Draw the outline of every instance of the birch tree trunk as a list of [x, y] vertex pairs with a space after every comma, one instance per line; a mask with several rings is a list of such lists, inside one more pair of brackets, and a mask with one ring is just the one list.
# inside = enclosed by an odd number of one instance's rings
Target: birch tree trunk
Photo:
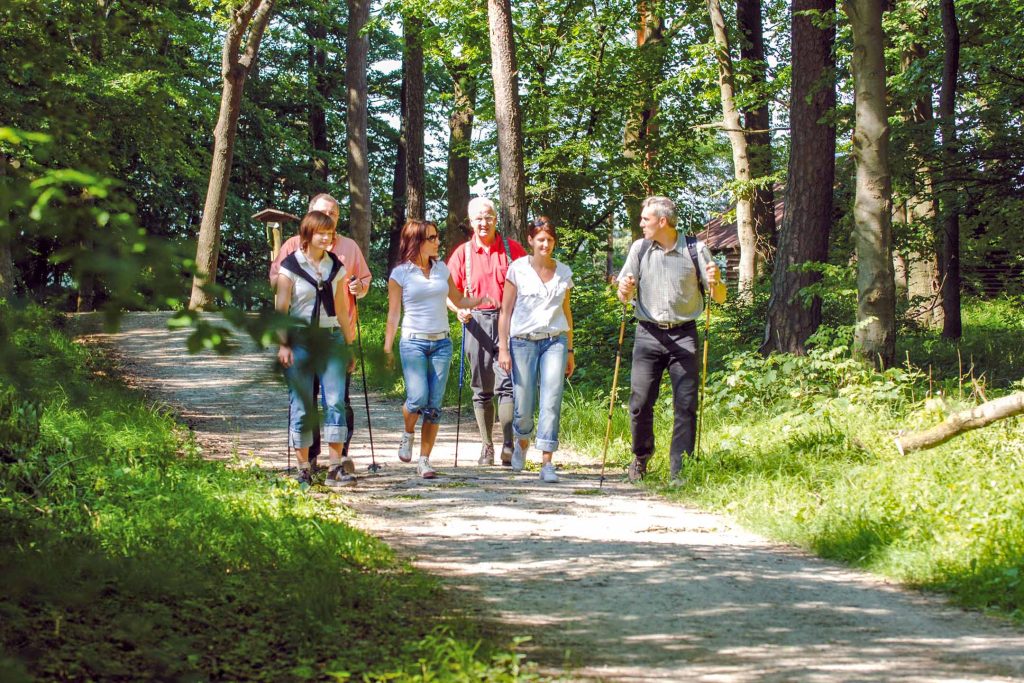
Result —
[[834, 107], [836, 100], [833, 46], [835, 37], [835, 26], [818, 27], [807, 12], [825, 15], [834, 13], [836, 0], [794, 0], [791, 7], [792, 25], [791, 148], [787, 175], [786, 210], [776, 252], [762, 353], [778, 352], [804, 354], [806, 340], [819, 326], [821, 319], [821, 300], [815, 296], [806, 307], [799, 294], [802, 289], [820, 280], [820, 273], [794, 270], [807, 262], [826, 262], [832, 218], [836, 142], [835, 130], [826, 117]]
[[499, 231], [504, 235], [526, 243], [527, 211], [525, 193], [525, 172], [524, 168], [522, 122], [519, 97], [519, 85], [510, 0], [488, 0], [488, 17], [492, 66], [499, 159], [499, 192], [500, 204]]
[[222, 93], [218, 118], [215, 128], [211, 171], [198, 238], [196, 265], [189, 306], [190, 311], [208, 308], [213, 298], [203, 289], [204, 285], [215, 283], [220, 240], [220, 232], [230, 175], [244, 83], [255, 63], [263, 33], [272, 15], [274, 0], [247, 0], [233, 12], [222, 52]]
[[858, 308], [854, 345], [860, 356], [887, 367], [893, 363], [895, 352], [895, 285], [892, 252], [892, 205], [889, 160], [889, 132], [884, 55], [884, 35], [882, 27], [883, 0], [844, 0], [843, 7], [851, 23], [853, 38], [852, 63], [855, 93], [855, 125], [852, 148], [856, 165], [856, 195], [854, 205], [854, 236], [857, 259]]
[[347, 55], [346, 59], [347, 117], [347, 165], [349, 189], [349, 216], [351, 237], [358, 245], [364, 255], [369, 256], [371, 232], [371, 193], [369, 177], [367, 131], [368, 104], [367, 99], [367, 63], [369, 47], [368, 38], [363, 32], [369, 20], [370, 0], [348, 0]]
[[716, 47], [716, 59], [718, 66], [720, 94], [723, 112], [723, 123], [731, 145], [735, 179], [739, 188], [735, 195], [737, 228], [740, 247], [740, 256], [738, 272], [738, 298], [741, 303], [751, 303], [757, 262], [756, 255], [757, 242], [753, 224], [751, 176], [747, 151], [747, 140], [742, 124], [739, 110], [735, 102], [735, 87], [729, 41], [720, 0], [708, 0], [707, 4]]

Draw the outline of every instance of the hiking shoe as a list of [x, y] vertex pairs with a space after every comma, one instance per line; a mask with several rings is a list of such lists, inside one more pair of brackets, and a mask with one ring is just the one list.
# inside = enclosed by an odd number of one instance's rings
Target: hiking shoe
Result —
[[431, 466], [428, 459], [424, 457], [420, 457], [417, 466], [417, 474], [424, 479], [432, 479], [436, 477], [436, 472]]
[[414, 440], [414, 433], [403, 432], [402, 439], [398, 451], [399, 460], [407, 463], [412, 461], [412, 451]]
[[520, 472], [524, 469], [526, 462], [526, 455], [525, 450], [521, 447], [520, 442], [516, 439], [510, 460], [510, 466], [514, 472]]
[[501, 452], [501, 465], [504, 467], [513, 467], [514, 455], [514, 448], [507, 445], [504, 445]]
[[324, 485], [333, 488], [339, 488], [353, 486], [357, 483], [356, 478], [351, 474], [345, 472], [343, 465], [338, 465], [330, 468], [324, 482]]
[[638, 461], [635, 457], [628, 467], [627, 472], [630, 483], [637, 483], [643, 480], [647, 470], [646, 463]]
[[668, 485], [671, 488], [682, 488], [687, 485], [687, 481], [686, 477], [681, 474], [676, 474], [671, 476]]
[[481, 453], [478, 460], [478, 465], [483, 466], [494, 466], [494, 446], [491, 444], [483, 444], [482, 446]]
[[540, 480], [545, 483], [557, 483], [559, 480], [554, 464], [549, 462], [542, 465], [540, 472]]
[[318, 455], [310, 455], [308, 458], [310, 469], [311, 472], [315, 472], [319, 470], [318, 461]]
[[304, 484], [307, 486], [312, 486], [313, 482], [312, 479], [312, 475], [310, 469], [302, 469], [300, 468], [297, 475], [294, 476], [294, 481], [301, 486]]
[[343, 455], [340, 466], [344, 474], [354, 475], [356, 470], [354, 462], [355, 461], [351, 458]]

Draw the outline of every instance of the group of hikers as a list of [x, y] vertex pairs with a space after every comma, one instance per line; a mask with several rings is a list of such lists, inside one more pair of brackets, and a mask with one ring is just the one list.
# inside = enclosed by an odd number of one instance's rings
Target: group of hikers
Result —
[[[429, 461], [439, 427], [442, 401], [454, 352], [448, 317], [451, 310], [463, 325], [462, 351], [469, 366], [473, 406], [481, 442], [479, 466], [495, 465], [496, 449], [492, 434], [496, 418], [503, 434], [499, 454], [501, 464], [517, 472], [524, 470], [531, 439], [541, 455], [540, 481], [559, 482], [552, 455], [557, 451], [564, 381], [575, 369], [571, 303], [572, 270], [552, 256], [558, 243], [558, 229], [543, 215], [528, 228], [529, 255], [521, 243], [497, 233], [497, 213], [493, 201], [476, 196], [468, 204], [469, 239], [455, 248], [446, 262], [439, 258], [440, 232], [433, 222], [410, 218], [401, 230], [398, 258], [388, 280], [388, 310], [383, 349], [392, 363], [395, 335], [402, 329], [398, 347], [406, 393], [402, 408], [404, 428], [397, 456], [404, 463], [412, 462], [417, 423], [422, 419], [416, 472], [426, 480], [437, 476]], [[336, 232], [340, 213], [338, 202], [327, 193], [314, 196], [296, 234], [284, 243], [269, 269], [277, 311], [304, 322], [280, 333], [277, 357], [285, 372], [289, 393], [289, 447], [297, 450], [298, 481], [310, 484], [320, 450], [320, 424], [330, 453], [325, 484], [332, 488], [356, 484], [354, 460], [347, 454], [355, 420], [349, 394], [355, 356], [313, 348], [325, 338], [335, 348], [355, 342], [359, 301], [369, 291], [372, 275], [357, 242]], [[693, 453], [696, 433], [699, 377], [697, 322], [704, 310], [706, 292], [719, 304], [726, 300], [726, 287], [706, 245], [677, 231], [675, 205], [668, 197], [652, 196], [643, 201], [640, 220], [643, 237], [632, 244], [617, 280], [619, 301], [633, 305], [637, 326], [632, 358], [630, 409], [633, 459], [627, 473], [633, 483], [643, 479], [655, 450], [653, 418], [663, 374], [668, 371], [673, 393], [674, 423], [669, 453], [671, 481], [680, 482], [685, 458]], [[319, 421], [313, 416], [318, 400], [323, 409]]]

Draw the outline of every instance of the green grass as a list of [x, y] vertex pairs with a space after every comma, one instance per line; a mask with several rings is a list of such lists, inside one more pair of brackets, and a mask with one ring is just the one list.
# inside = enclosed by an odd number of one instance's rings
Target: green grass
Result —
[[334, 496], [310, 496], [291, 483], [254, 468], [238, 469], [201, 459], [188, 436], [167, 413], [151, 408], [113, 379], [99, 376], [109, 363], [97, 353], [73, 343], [61, 332], [62, 321], [35, 309], [18, 312], [5, 308], [0, 316], [0, 344], [6, 360], [0, 380], [0, 554], [0, 680], [22, 680], [290, 680], [507, 681], [536, 679], [514, 647], [461, 615], [460, 606], [431, 578], [398, 559], [387, 545], [349, 525], [351, 514]]

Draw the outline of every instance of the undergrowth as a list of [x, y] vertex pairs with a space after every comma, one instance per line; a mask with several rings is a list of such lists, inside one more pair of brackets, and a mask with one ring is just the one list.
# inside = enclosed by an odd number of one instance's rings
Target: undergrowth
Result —
[[308, 496], [292, 484], [254, 468], [236, 469], [202, 459], [195, 444], [168, 414], [150, 407], [108, 375], [107, 361], [97, 352], [74, 343], [62, 332], [63, 320], [36, 309], [17, 311], [0, 309], [0, 345], [7, 351], [0, 383], [0, 569], [0, 680], [267, 680], [511, 681], [536, 679], [513, 646], [501, 648], [473, 622], [459, 616], [459, 608], [434, 580], [399, 560], [385, 544], [349, 526], [349, 511], [334, 496]]

